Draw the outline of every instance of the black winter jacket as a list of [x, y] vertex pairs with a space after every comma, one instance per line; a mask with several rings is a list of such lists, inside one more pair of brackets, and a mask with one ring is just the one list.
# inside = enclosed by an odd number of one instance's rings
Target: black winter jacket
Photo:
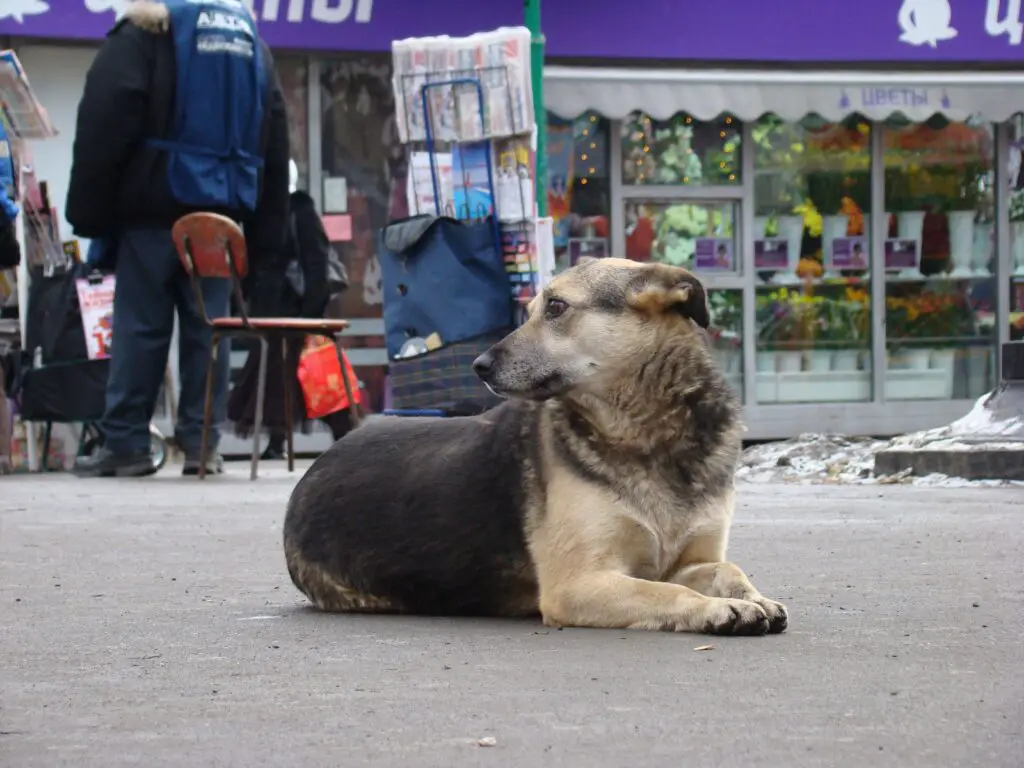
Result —
[[[167, 138], [173, 124], [176, 88], [175, 52], [172, 35], [154, 25], [154, 12], [166, 11], [162, 4], [148, 0], [135, 0], [106, 38], [86, 76], [85, 90], [79, 104], [65, 217], [78, 236], [92, 238], [111, 237], [124, 230], [140, 228], [169, 229], [177, 218], [192, 211], [175, 202], [166, 179], [166, 154], [142, 144], [148, 138]], [[287, 229], [289, 160], [288, 124], [283, 96], [270, 50], [261, 42], [270, 92], [261, 137], [265, 153], [259, 201], [254, 215], [243, 211], [217, 211], [243, 224], [253, 271], [280, 255]]]

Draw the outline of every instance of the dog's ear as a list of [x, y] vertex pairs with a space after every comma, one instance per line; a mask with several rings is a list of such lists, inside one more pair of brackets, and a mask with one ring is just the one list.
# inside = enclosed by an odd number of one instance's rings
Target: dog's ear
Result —
[[710, 326], [710, 316], [704, 286], [696, 276], [683, 268], [660, 264], [652, 264], [645, 268], [631, 280], [627, 290], [627, 301], [630, 307], [642, 313], [653, 315], [671, 311], [675, 311], [689, 318], [701, 328], [706, 329]]

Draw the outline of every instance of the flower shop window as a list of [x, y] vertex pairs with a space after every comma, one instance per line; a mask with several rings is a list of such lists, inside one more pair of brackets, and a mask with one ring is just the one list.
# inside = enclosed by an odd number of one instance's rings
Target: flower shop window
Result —
[[1009, 338], [1015, 341], [1024, 340], [1024, 173], [1022, 173], [1022, 152], [1024, 152], [1024, 117], [1018, 115], [1012, 123], [1013, 132], [1010, 153], [1009, 169], [1011, 192], [1009, 207], [1011, 256]]
[[623, 183], [629, 185], [736, 186], [741, 184], [740, 160], [742, 127], [740, 121], [729, 115], [723, 115], [712, 121], [702, 121], [681, 112], [667, 120], [657, 120], [641, 113], [633, 113], [622, 123], [621, 130], [623, 173]]
[[574, 264], [582, 256], [611, 256], [609, 241], [610, 187], [609, 160], [609, 121], [595, 113], [586, 113], [573, 120], [565, 120], [549, 112], [547, 128], [548, 182], [548, 211], [554, 222], [554, 239], [557, 269], [563, 270]]
[[995, 341], [994, 158], [994, 130], [984, 122], [951, 122], [937, 115], [924, 124], [890, 120], [884, 125], [885, 207], [888, 223], [885, 258], [887, 371], [885, 376], [886, 400], [977, 398], [992, 388], [995, 372]]
[[873, 397], [872, 380], [870, 302], [871, 124], [857, 115], [837, 124], [810, 117], [796, 124], [767, 114], [752, 127], [749, 151], [754, 154], [754, 218], [755, 324], [757, 332], [756, 400], [761, 404], [870, 401]]
[[736, 274], [740, 267], [738, 228], [739, 207], [735, 202], [680, 202], [645, 200], [625, 201], [625, 225], [626, 257], [635, 261], [654, 261], [682, 267], [707, 276], [714, 273]]

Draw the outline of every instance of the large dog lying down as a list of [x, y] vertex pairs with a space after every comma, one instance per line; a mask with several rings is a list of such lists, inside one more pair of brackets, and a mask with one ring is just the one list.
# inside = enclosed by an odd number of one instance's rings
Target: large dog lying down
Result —
[[481, 416], [444, 419], [384, 417], [372, 419], [340, 440], [314, 463], [292, 493], [284, 526], [284, 550], [291, 579], [313, 604], [325, 611], [380, 612], [444, 615], [541, 616], [547, 625], [630, 628], [737, 634], [781, 633], [788, 623], [785, 607], [762, 596], [738, 567], [724, 560], [734, 503], [734, 472], [741, 446], [740, 406], [711, 359], [702, 329], [710, 323], [702, 284], [684, 269], [605, 258], [566, 271], [532, 302], [527, 322], [475, 361], [474, 369], [493, 390], [511, 399]]

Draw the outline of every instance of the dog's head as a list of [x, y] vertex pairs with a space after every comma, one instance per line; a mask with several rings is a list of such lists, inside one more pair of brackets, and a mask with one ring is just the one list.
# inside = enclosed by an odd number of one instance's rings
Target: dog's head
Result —
[[475, 360], [472, 368], [496, 394], [541, 401], [578, 392], [603, 397], [639, 375], [643, 367], [656, 361], [666, 344], [704, 347], [706, 343], [702, 329], [707, 329], [710, 319], [704, 287], [694, 275], [682, 268], [618, 259], [600, 259], [585, 262], [559, 276], [529, 304], [529, 318], [522, 326]]

